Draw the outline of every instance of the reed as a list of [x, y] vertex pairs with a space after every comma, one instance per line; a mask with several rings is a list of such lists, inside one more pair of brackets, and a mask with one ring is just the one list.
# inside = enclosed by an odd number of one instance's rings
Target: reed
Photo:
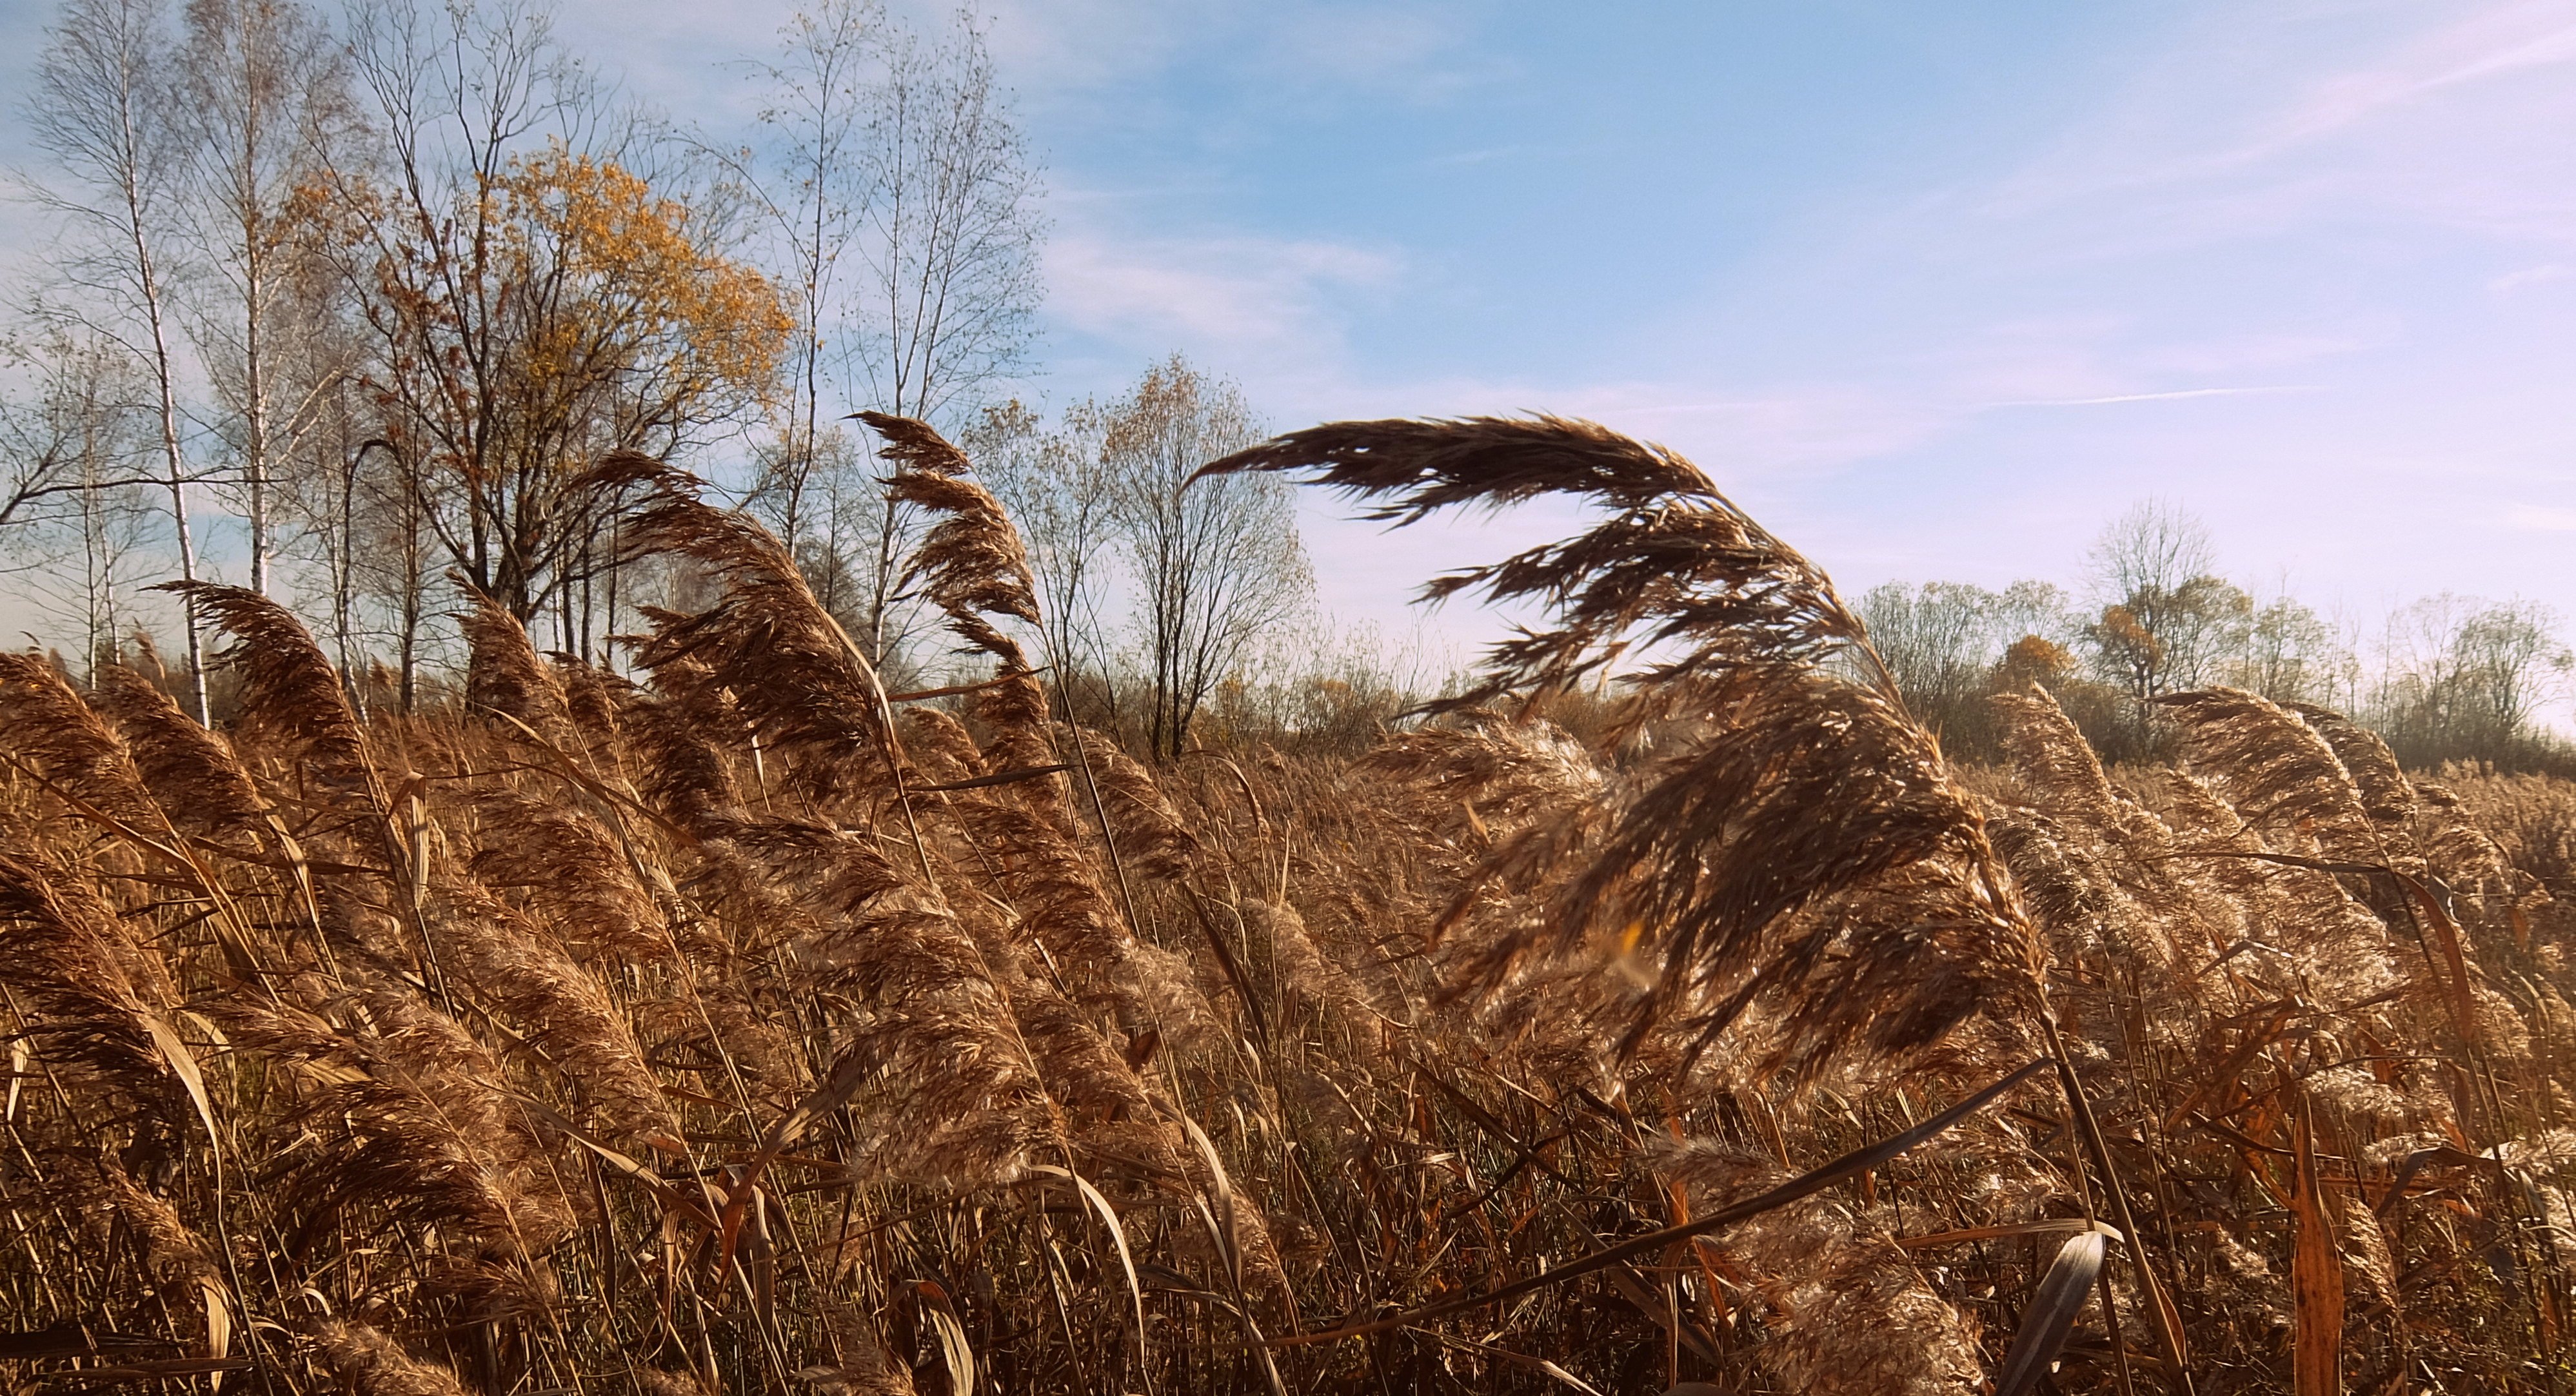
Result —
[[2173, 697], [2175, 766], [2107, 769], [2044, 691], [1995, 698], [2006, 765], [1962, 771], [1912, 715], [1828, 578], [1671, 453], [1563, 419], [1342, 423], [1285, 436], [1209, 470], [1280, 470], [1353, 493], [1390, 523], [1562, 493], [1599, 511], [1581, 536], [1432, 583], [1536, 609], [1465, 686], [1354, 759], [1226, 749], [1152, 765], [1078, 726], [1012, 637], [1039, 616], [1016, 531], [963, 456], [921, 423], [878, 416], [898, 497], [932, 522], [904, 582], [942, 612], [973, 672], [939, 695], [891, 694], [771, 537], [664, 464], [612, 456], [582, 486], [628, 502], [621, 540], [703, 570], [716, 598], [635, 638], [638, 681], [539, 654], [504, 609], [463, 591], [471, 664], [454, 711], [371, 722], [291, 614], [248, 592], [198, 584], [190, 600], [224, 634], [239, 716], [207, 733], [140, 674], [110, 667], [85, 688], [36, 655], [0, 655], [1, 1371], [12, 1390], [138, 1385], [294, 1392], [1738, 1391], [2563, 1391], [2576, 1247], [2576, 991], [2567, 984], [2576, 784], [2465, 768], [2408, 773], [2359, 725], [2225, 689]]

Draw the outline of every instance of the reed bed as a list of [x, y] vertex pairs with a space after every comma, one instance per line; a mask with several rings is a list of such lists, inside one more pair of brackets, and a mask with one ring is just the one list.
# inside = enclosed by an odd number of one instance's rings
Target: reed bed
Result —
[[[16, 1390], [158, 1386], [304, 1393], [817, 1392], [2538, 1392], [2567, 1387], [2576, 1027], [2564, 966], [2576, 786], [2465, 770], [2419, 781], [2354, 723], [2223, 689], [2170, 698], [2179, 765], [2107, 772], [2043, 691], [1998, 698], [2010, 763], [1962, 773], [1908, 713], [1828, 579], [1672, 455], [1572, 421], [1351, 422], [1291, 435], [1210, 468], [1284, 470], [1355, 494], [1389, 521], [1564, 492], [1602, 511], [1585, 535], [1434, 584], [1533, 604], [1547, 619], [1493, 654], [1474, 685], [1354, 762], [1224, 750], [1153, 768], [1075, 726], [1011, 636], [1037, 617], [1015, 533], [962, 456], [917, 422], [872, 417], [898, 467], [891, 490], [939, 519], [911, 570], [980, 672], [943, 695], [888, 693], [768, 536], [659, 463], [612, 457], [587, 482], [634, 505], [620, 537], [699, 570], [722, 599], [633, 639], [634, 678], [538, 653], [505, 611], [468, 594], [465, 707], [367, 720], [293, 616], [250, 592], [196, 585], [188, 599], [225, 633], [238, 713], [210, 734], [128, 669], [79, 688], [38, 655], [0, 655], [0, 1007], [8, 1048], [0, 1204], [0, 1374]], [[1564, 692], [1587, 695], [1581, 740], [1548, 717]]]

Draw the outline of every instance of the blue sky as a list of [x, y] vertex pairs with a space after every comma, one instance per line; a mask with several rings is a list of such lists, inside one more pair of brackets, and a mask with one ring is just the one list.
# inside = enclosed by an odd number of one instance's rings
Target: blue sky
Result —
[[[1547, 409], [1588, 415], [1683, 450], [1853, 590], [1887, 578], [2079, 579], [2084, 548], [2109, 516], [2151, 494], [2201, 513], [2234, 575], [2294, 591], [2367, 631], [2390, 607], [2437, 590], [2576, 604], [2576, 4], [2386, 3], [2155, 4], [1187, 5], [1146, 0], [1028, 0], [992, 15], [994, 46], [1050, 169], [1046, 398], [1110, 390], [1173, 347], [1234, 375], [1281, 427], [1340, 416]], [[1385, 537], [1317, 503], [1308, 530], [1331, 605], [1374, 616], [1426, 572], [1562, 529], [1563, 516]], [[773, 18], [754, 9], [597, 5], [567, 11], [650, 91], [741, 101], [699, 58], [720, 44], [755, 45]]]
[[[2230, 573], [2263, 589], [2282, 585], [2367, 633], [2391, 607], [2436, 590], [2576, 605], [2576, 3], [1829, 3], [1646, 5], [1181, 4], [1162, 0], [1017, 0], [991, 11], [992, 42], [1049, 174], [1045, 401], [1111, 391], [1173, 348], [1235, 377], [1278, 427], [1352, 415], [1548, 410], [1591, 416], [1683, 451], [1853, 591], [1885, 579], [2080, 580], [2083, 550], [2108, 517], [2152, 494], [2201, 514]], [[766, 50], [787, 5], [568, 0], [564, 30], [637, 93], [712, 128], [747, 122], [752, 96], [717, 60]], [[1430, 571], [1565, 531], [1564, 514], [1381, 535], [1315, 500], [1307, 525], [1329, 606], [1401, 624], [1395, 601]], [[47, 7], [7, 0], [0, 35], [20, 73]]]

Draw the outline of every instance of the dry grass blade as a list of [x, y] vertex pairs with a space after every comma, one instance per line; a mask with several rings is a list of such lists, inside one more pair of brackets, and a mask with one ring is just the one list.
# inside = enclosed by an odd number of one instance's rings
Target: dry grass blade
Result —
[[2050, 1371], [2104, 1265], [2106, 1237], [2095, 1229], [2067, 1239], [2059, 1248], [2026, 1307], [2007, 1360], [1995, 1379], [1995, 1396], [2025, 1396]]
[[2293, 1266], [2295, 1396], [2338, 1396], [2343, 1389], [2342, 1353], [2345, 1307], [2343, 1263], [2319, 1177], [2312, 1126], [2304, 1101], [2295, 1117], [2295, 1171], [2292, 1204], [2295, 1236]]

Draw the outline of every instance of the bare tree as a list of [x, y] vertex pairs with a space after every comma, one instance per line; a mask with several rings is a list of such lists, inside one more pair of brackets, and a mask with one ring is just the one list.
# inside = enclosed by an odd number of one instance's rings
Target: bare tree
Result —
[[2087, 556], [2088, 579], [2099, 595], [2115, 602], [2140, 593], [2173, 593], [2191, 578], [2213, 574], [2216, 556], [2205, 525], [2193, 515], [2162, 499], [2150, 498], [2138, 502], [2107, 525]]
[[359, 429], [346, 413], [333, 411], [324, 420], [336, 424], [333, 459], [324, 460], [319, 451], [308, 451], [299, 468], [285, 478], [284, 500], [300, 521], [313, 566], [308, 576], [319, 591], [319, 608], [327, 618], [325, 629], [332, 645], [335, 666], [345, 678], [356, 673], [360, 552], [361, 473], [365, 454], [375, 443], [349, 440]]
[[[222, 409], [218, 432], [237, 466], [249, 545], [249, 586], [266, 593], [276, 544], [271, 495], [278, 462], [294, 453], [296, 437], [314, 426], [336, 373], [279, 343], [293, 331], [293, 262], [300, 251], [297, 192], [329, 158], [347, 111], [338, 47], [320, 23], [295, 0], [187, 0], [179, 113], [193, 167], [191, 220], [200, 285], [190, 329]], [[280, 372], [297, 364], [324, 369], [319, 375]]]
[[2374, 695], [2373, 718], [2401, 759], [2416, 767], [2463, 759], [2518, 764], [2543, 745], [2534, 727], [2541, 705], [2562, 692], [2576, 659], [2557, 635], [2558, 618], [2546, 608], [2527, 602], [2487, 603], [2444, 594], [2417, 602], [2391, 618], [2387, 675]]
[[844, 266], [863, 227], [870, 194], [866, 142], [879, 76], [885, 19], [876, 0], [825, 0], [816, 10], [798, 12], [781, 28], [779, 56], [757, 68], [768, 96], [759, 118], [767, 136], [763, 149], [722, 156], [733, 175], [747, 185], [777, 245], [770, 259], [794, 308], [799, 328], [790, 356], [779, 440], [763, 461], [753, 500], [776, 524], [779, 536], [801, 552], [806, 545], [807, 495], [817, 470], [833, 463], [823, 443], [826, 394], [844, 394], [837, 372], [849, 350]]
[[125, 385], [132, 365], [121, 358], [122, 346], [97, 334], [79, 335], [72, 326], [39, 318], [37, 338], [0, 340], [0, 366], [31, 380], [34, 391], [28, 398], [0, 400], [0, 555], [20, 559], [13, 567], [43, 566], [48, 528], [82, 507], [79, 496], [104, 488], [128, 488], [160, 482], [148, 463], [125, 456], [126, 470], [102, 475], [100, 437], [106, 418], [131, 412], [137, 402]]
[[2205, 528], [2196, 518], [2160, 500], [2140, 502], [2106, 528], [2089, 556], [2091, 579], [2103, 609], [2083, 633], [2098, 675], [2131, 700], [2136, 753], [2141, 755], [2153, 745], [2149, 699], [2215, 679], [2225, 657], [2240, 650], [2254, 610], [2250, 595], [2213, 574], [2214, 554]]
[[[71, 310], [92, 328], [110, 335], [147, 370], [153, 385], [158, 442], [182, 579], [195, 580], [196, 556], [187, 496], [190, 479], [182, 448], [180, 388], [171, 335], [171, 193], [182, 157], [172, 119], [179, 98], [170, 81], [170, 53], [159, 10], [148, 0], [70, 0], [50, 34], [26, 108], [33, 139], [68, 179], [63, 186], [39, 186], [42, 201], [71, 224], [76, 240], [61, 260], [61, 271], [94, 305]], [[183, 611], [188, 668], [196, 715], [202, 723], [209, 715], [200, 637], [192, 607]]]
[[868, 197], [864, 206], [870, 268], [864, 340], [856, 348], [870, 399], [898, 413], [931, 421], [1019, 369], [1029, 344], [1038, 294], [1037, 254], [1043, 230], [1036, 211], [1038, 173], [996, 80], [985, 39], [969, 12], [960, 11], [947, 37], [930, 44], [909, 33], [892, 35], [868, 130]]
[[[369, 335], [363, 378], [414, 494], [411, 506], [455, 569], [526, 621], [553, 604], [567, 641], [576, 633], [571, 589], [585, 582], [601, 517], [577, 483], [578, 463], [613, 448], [668, 454], [727, 427], [768, 389], [792, 327], [768, 280], [726, 256], [726, 219], [637, 171], [661, 156], [556, 39], [545, 14], [515, 1], [426, 12], [409, 0], [369, 0], [356, 16], [353, 65], [382, 144], [378, 160], [329, 171], [345, 284]], [[651, 174], [686, 177], [681, 165]]]
[[1996, 652], [2000, 597], [1984, 588], [1965, 583], [1931, 582], [1916, 588], [1897, 582], [1874, 587], [1861, 597], [1859, 609], [1874, 647], [1915, 714], [1938, 731], [1952, 731], [1982, 693]]
[[1114, 475], [1104, 456], [1110, 413], [1091, 398], [1067, 407], [1053, 430], [1045, 429], [1036, 414], [1015, 399], [988, 409], [960, 439], [986, 482], [1020, 529], [1038, 594], [1044, 650], [1060, 685], [1070, 687], [1092, 679], [1100, 708], [1116, 711], [1110, 635], [1101, 610], [1116, 525]]
[[157, 483], [151, 469], [150, 393], [135, 362], [118, 346], [97, 336], [77, 337], [57, 329], [33, 347], [11, 345], [8, 360], [36, 379], [30, 400], [0, 404], [0, 454], [11, 470], [6, 499], [0, 499], [0, 543], [19, 566], [40, 572], [35, 591], [48, 597], [51, 609], [70, 618], [80, 629], [85, 670], [113, 651], [132, 608], [127, 596], [138, 581], [131, 566], [147, 535], [145, 487]]
[[[355, 574], [359, 589], [385, 608], [394, 646], [399, 710], [415, 711], [426, 628], [432, 616], [432, 592], [445, 540], [439, 536], [429, 501], [438, 487], [417, 462], [390, 445], [374, 443], [393, 468], [382, 472], [355, 471], [358, 527]], [[372, 452], [364, 445], [353, 460], [365, 462]]]
[[2240, 651], [2219, 666], [2226, 681], [2279, 702], [2299, 702], [2349, 707], [2358, 669], [2351, 651], [2332, 627], [2311, 608], [2285, 594], [2252, 610], [2243, 629]]
[[[864, 233], [868, 273], [849, 343], [866, 402], [902, 415], [939, 422], [1018, 370], [1030, 343], [1038, 294], [1037, 256], [1042, 237], [1037, 170], [996, 79], [987, 46], [970, 13], [960, 11], [949, 34], [935, 43], [908, 33], [889, 35], [866, 129]], [[874, 554], [869, 560], [862, 641], [880, 663], [902, 646], [910, 628], [895, 590], [914, 526], [907, 509], [889, 507], [877, 518]]]
[[1996, 724], [1985, 699], [1996, 688], [2011, 645], [2029, 638], [2050, 646], [2070, 630], [2065, 593], [2050, 583], [2024, 580], [1999, 593], [1965, 583], [1883, 584], [1862, 595], [1859, 607], [1874, 646], [1913, 713], [1941, 736], [1944, 746], [1959, 754], [1990, 755]]
[[1234, 383], [1204, 375], [1178, 354], [1152, 369], [1108, 411], [1102, 457], [1109, 476], [1108, 508], [1126, 549], [1136, 591], [1134, 627], [1144, 652], [1149, 704], [1146, 732], [1153, 751], [1168, 759], [1187, 749], [1192, 722], [1213, 688], [1245, 659], [1262, 634], [1311, 606], [1314, 579], [1297, 531], [1291, 487], [1271, 475], [1226, 475], [1190, 482], [1200, 465], [1260, 442], [1266, 433]]
[[94, 677], [99, 664], [117, 657], [120, 637], [137, 617], [136, 595], [146, 578], [134, 566], [150, 528], [149, 505], [141, 486], [121, 478], [133, 468], [138, 452], [148, 457], [150, 442], [143, 421], [85, 414], [78, 456], [83, 475], [92, 485], [72, 497], [72, 506], [57, 522], [58, 552], [66, 564], [48, 572], [55, 610], [79, 626], [84, 677]]

